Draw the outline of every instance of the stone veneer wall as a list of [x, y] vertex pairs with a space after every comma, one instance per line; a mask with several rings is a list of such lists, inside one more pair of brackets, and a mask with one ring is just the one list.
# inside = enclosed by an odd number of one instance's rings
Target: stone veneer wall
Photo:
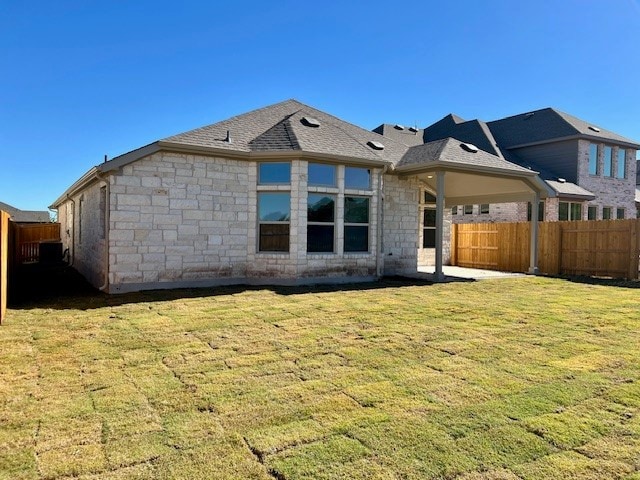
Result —
[[[372, 170], [372, 190], [344, 190], [344, 166], [338, 166], [338, 188], [307, 187], [307, 161], [292, 161], [292, 185], [257, 186], [257, 162], [172, 153], [157, 153], [126, 166], [111, 178], [111, 210], [109, 240], [110, 292], [230, 283], [297, 283], [302, 279], [308, 281], [324, 278], [376, 277], [377, 185], [379, 170]], [[285, 253], [262, 253], [257, 251], [257, 191], [291, 191], [290, 251]], [[306, 254], [307, 190], [336, 194], [336, 252], [329, 254]], [[344, 253], [342, 245], [343, 202], [344, 194], [370, 196], [369, 253]]]
[[583, 207], [583, 219], [587, 219], [587, 205], [594, 205], [598, 207], [597, 219], [602, 220], [602, 207], [612, 207], [613, 218], [615, 218], [617, 208], [625, 208], [625, 218], [631, 219], [636, 217], [635, 197], [636, 179], [636, 150], [626, 149], [626, 170], [624, 179], [605, 177], [601, 175], [604, 170], [604, 145], [613, 146], [613, 166], [614, 176], [617, 169], [616, 165], [618, 147], [609, 143], [598, 143], [598, 170], [600, 174], [595, 176], [589, 174], [589, 147], [591, 142], [587, 140], [580, 140], [578, 147], [578, 184], [596, 195], [595, 199], [586, 203]]
[[402, 178], [388, 174], [384, 179], [384, 227], [383, 231], [384, 271], [385, 275], [408, 274], [413, 274], [417, 272], [418, 258], [420, 215], [419, 200], [420, 186], [418, 180], [414, 177]]
[[[527, 221], [527, 202], [513, 202], [509, 203], [496, 203], [490, 204], [489, 214], [480, 214], [480, 204], [473, 205], [473, 214], [463, 214], [464, 205], [459, 205], [457, 215], [451, 215], [452, 223], [456, 224], [477, 223], [521, 222], [522, 221]], [[451, 209], [448, 209], [449, 214], [451, 214]]]
[[[74, 268], [80, 272], [94, 287], [100, 287], [105, 283], [106, 277], [105, 264], [106, 244], [104, 224], [104, 218], [100, 213], [100, 188], [107, 186], [103, 181], [91, 185], [62, 204], [58, 210], [58, 220], [61, 225], [61, 239], [63, 243], [63, 249], [68, 250], [68, 257]], [[82, 214], [79, 210], [82, 202]]]

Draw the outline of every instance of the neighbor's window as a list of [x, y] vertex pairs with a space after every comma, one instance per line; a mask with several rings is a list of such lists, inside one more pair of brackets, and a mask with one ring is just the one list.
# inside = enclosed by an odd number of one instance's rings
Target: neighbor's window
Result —
[[453, 206], [451, 209], [452, 216], [453, 215], [457, 215], [458, 213], [458, 206]]
[[344, 252], [367, 252], [369, 248], [369, 197], [344, 197]]
[[435, 248], [436, 218], [436, 209], [432, 208], [425, 208], [423, 215], [423, 248]]
[[345, 189], [354, 189], [369, 190], [371, 186], [371, 177], [370, 170], [365, 168], [351, 167], [345, 167]]
[[291, 184], [291, 164], [288, 162], [284, 163], [276, 162], [271, 162], [267, 163], [259, 163], [258, 184], [262, 185], [283, 184]]
[[313, 163], [309, 163], [308, 168], [308, 184], [318, 186], [336, 186], [336, 166], [332, 165]]
[[290, 192], [258, 192], [258, 210], [259, 232], [259, 251], [264, 252], [289, 252], [290, 225]]
[[617, 208], [616, 217], [618, 219], [624, 219], [625, 217], [625, 209], [623, 208]]
[[334, 247], [335, 206], [335, 196], [331, 195], [308, 193], [307, 212], [308, 216], [307, 237], [307, 252], [334, 252]]
[[604, 146], [604, 177], [612, 177], [613, 175], [612, 146]]
[[464, 215], [469, 215], [473, 214], [473, 205], [464, 205], [464, 209], [463, 211]]
[[582, 206], [580, 203], [566, 202], [559, 202], [559, 220], [562, 221], [572, 220], [573, 221], [581, 220], [582, 216]]
[[603, 220], [608, 220], [612, 219], [612, 207], [603, 207]]
[[598, 175], [598, 148], [597, 144], [591, 143], [589, 149], [589, 174], [594, 175]]
[[589, 205], [591, 206], [588, 206], [588, 220], [597, 220], [597, 215], [598, 207], [593, 205]]
[[490, 212], [490, 205], [488, 204], [481, 204], [480, 207], [480, 214], [489, 214]]
[[617, 157], [617, 168], [616, 177], [623, 180], [626, 176], [626, 152], [623, 148], [618, 148]]
[[[538, 205], [538, 221], [542, 222], [543, 220], [544, 222], [544, 215], [545, 205], [544, 201], [540, 201]], [[527, 205], [527, 220], [531, 222], [532, 216], [532, 212], [531, 208], [532, 204], [530, 201]]]

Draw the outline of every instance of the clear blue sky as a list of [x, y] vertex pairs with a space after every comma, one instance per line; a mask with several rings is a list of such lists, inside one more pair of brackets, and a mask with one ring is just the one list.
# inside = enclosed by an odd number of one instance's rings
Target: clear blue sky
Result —
[[107, 154], [110, 158], [168, 136], [292, 97], [368, 129], [385, 122], [425, 126], [451, 112], [466, 118], [495, 119], [549, 105], [640, 142], [640, 0], [477, 0], [404, 2], [374, 1], [337, 1], [309, 2], [282, 0], [269, 2], [128, 0], [26, 1], [0, 0], [0, 200], [24, 209], [44, 209], [74, 181]]

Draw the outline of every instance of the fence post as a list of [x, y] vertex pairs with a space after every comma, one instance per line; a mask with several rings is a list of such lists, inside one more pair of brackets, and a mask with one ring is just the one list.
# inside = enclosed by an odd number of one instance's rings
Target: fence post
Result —
[[629, 252], [630, 256], [629, 267], [629, 273], [628, 278], [632, 280], [638, 279], [639, 260], [640, 250], [639, 245], [638, 230], [640, 230], [640, 219], [629, 221], [630, 230], [629, 243]]

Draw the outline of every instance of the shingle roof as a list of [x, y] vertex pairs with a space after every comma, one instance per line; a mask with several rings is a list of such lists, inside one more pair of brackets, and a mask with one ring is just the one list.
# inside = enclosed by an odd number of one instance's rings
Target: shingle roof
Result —
[[388, 124], [383, 124], [373, 129], [373, 131], [388, 138], [391, 138], [408, 146], [412, 146], [419, 145], [424, 143], [423, 136], [423, 129], [414, 129], [417, 131], [411, 131], [407, 126], [400, 130], [396, 125]]
[[15, 222], [34, 223], [46, 223], [51, 222], [49, 212], [45, 211], [24, 211], [3, 202], [0, 202], [0, 210], [4, 211], [10, 214], [11, 220]]
[[502, 147], [508, 148], [535, 143], [550, 141], [561, 138], [580, 135], [633, 145], [640, 147], [637, 142], [567, 114], [551, 108], [547, 108], [517, 115], [494, 121], [488, 123], [489, 128]]
[[[160, 141], [187, 146], [206, 147], [238, 152], [254, 152], [296, 150], [312, 153], [342, 156], [383, 163], [396, 163], [408, 148], [405, 144], [361, 128], [294, 100], [289, 100], [256, 110], [207, 126], [166, 138]], [[320, 127], [306, 126], [302, 117], [311, 117], [319, 121]], [[371, 140], [384, 144], [384, 150], [375, 150], [367, 145]], [[228, 131], [232, 142], [225, 141]]]
[[469, 121], [465, 121], [452, 114], [450, 114], [439, 121], [424, 129], [424, 142], [427, 142], [452, 137], [456, 138], [468, 143], [472, 143], [485, 152], [502, 157], [502, 153], [496, 144], [496, 141], [486, 123], [477, 119]]
[[427, 166], [431, 163], [439, 162], [449, 164], [453, 166], [472, 166], [504, 171], [510, 171], [516, 173], [524, 173], [533, 174], [532, 170], [507, 161], [500, 157], [481, 150], [474, 152], [469, 151], [463, 147], [464, 143], [458, 139], [452, 138], [446, 138], [410, 148], [398, 164], [398, 168], [422, 165]]

